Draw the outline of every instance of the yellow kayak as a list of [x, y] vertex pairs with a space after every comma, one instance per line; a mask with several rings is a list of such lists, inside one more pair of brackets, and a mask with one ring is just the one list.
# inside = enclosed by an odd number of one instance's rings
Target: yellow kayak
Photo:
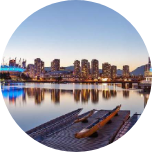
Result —
[[93, 109], [88, 115], [83, 117], [84, 118], [77, 119], [74, 121], [75, 123], [82, 122], [86, 120], [91, 116], [93, 115], [95, 110]]
[[121, 105], [119, 105], [110, 112], [106, 114], [102, 117], [97, 120], [90, 125], [74, 135], [76, 136], [74, 137], [79, 138], [83, 138], [88, 137], [92, 135], [94, 133], [99, 129], [102, 127], [114, 117], [119, 111], [121, 107]]

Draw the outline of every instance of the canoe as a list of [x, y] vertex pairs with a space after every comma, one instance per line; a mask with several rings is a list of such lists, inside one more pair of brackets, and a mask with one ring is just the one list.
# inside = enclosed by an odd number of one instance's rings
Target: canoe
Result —
[[76, 119], [74, 122], [76, 123], [85, 121], [90, 117], [93, 115], [95, 110], [94, 109], [92, 110], [91, 111], [88, 115], [83, 117], [84, 118]]
[[121, 105], [119, 105], [110, 112], [109, 112], [94, 122], [87, 127], [85, 128], [79, 132], [75, 134], [75, 137], [78, 138], [83, 138], [91, 136], [93, 134], [102, 127], [114, 117], [119, 111], [121, 107]]

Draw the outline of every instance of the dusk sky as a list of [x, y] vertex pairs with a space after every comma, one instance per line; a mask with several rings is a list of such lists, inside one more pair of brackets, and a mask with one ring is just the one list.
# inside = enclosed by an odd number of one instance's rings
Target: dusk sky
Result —
[[138, 33], [132, 25], [123, 17], [116, 12], [102, 5], [90, 2], [78, 1], [67, 1], [50, 5], [36, 12], [26, 19], [17, 29], [14, 33], [9, 41], [4, 54], [5, 59], [6, 63], [10, 57], [13, 58], [17, 57], [17, 61], [21, 58], [27, 59], [27, 64], [34, 63], [34, 58], [41, 58], [45, 63], [45, 67], [49, 67], [51, 65], [51, 61], [56, 58], [60, 60], [62, 66], [68, 66], [73, 65], [74, 60], [88, 59], [90, 61], [93, 59], [99, 59], [99, 68], [102, 68], [102, 63], [107, 62], [113, 65], [117, 65], [118, 69], [122, 69], [122, 66], [127, 64], [130, 65], [130, 71], [134, 70], [137, 67], [146, 64], [148, 61], [148, 53], [144, 43], [142, 39]]

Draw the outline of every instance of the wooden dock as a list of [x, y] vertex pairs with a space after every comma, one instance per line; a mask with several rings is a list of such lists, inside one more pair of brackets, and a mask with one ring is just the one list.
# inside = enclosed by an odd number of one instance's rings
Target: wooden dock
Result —
[[72, 124], [75, 119], [76, 119], [78, 115], [82, 110], [83, 109], [80, 109], [76, 110], [61, 116], [48, 122], [43, 124], [28, 131], [26, 133], [34, 139], [38, 141], [42, 141], [44, 137], [47, 137], [45, 136], [52, 134], [50, 133], [54, 133]]
[[139, 114], [134, 114], [131, 118], [126, 121], [117, 134], [114, 140], [115, 142], [117, 140], [127, 133], [134, 125], [137, 121], [138, 119]]
[[[49, 147], [65, 151], [85, 151], [97, 149], [105, 146], [113, 142], [118, 133], [130, 116], [130, 111], [119, 111], [118, 116], [115, 116], [110, 123], [107, 124], [102, 128], [97, 131], [98, 135], [97, 137], [90, 137], [79, 139], [75, 138], [74, 134], [78, 132], [81, 130], [86, 127], [93, 122], [98, 118], [102, 117], [105, 114], [111, 110], [100, 110], [95, 113], [89, 118], [88, 119], [88, 123], [84, 123], [80, 122], [78, 123], [74, 123], [74, 121], [77, 117], [77, 116], [82, 109], [78, 109], [78, 110], [74, 111], [73, 117], [71, 117], [72, 112], [70, 113], [53, 120], [39, 126], [27, 132], [27, 134], [31, 136], [34, 139]], [[86, 113], [79, 116], [79, 117], [83, 117], [83, 116], [88, 114], [90, 111]]]

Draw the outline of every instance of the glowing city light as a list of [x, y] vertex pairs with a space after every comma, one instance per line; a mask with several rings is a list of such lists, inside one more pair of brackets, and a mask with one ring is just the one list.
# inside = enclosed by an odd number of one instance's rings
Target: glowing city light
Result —
[[6, 67], [7, 66], [3, 67], [0, 67], [0, 71], [5, 72], [24, 72], [25, 70], [25, 69], [18, 67], [8, 67], [10, 66]]
[[102, 81], [107, 81], [109, 79], [107, 78], [102, 78]]

